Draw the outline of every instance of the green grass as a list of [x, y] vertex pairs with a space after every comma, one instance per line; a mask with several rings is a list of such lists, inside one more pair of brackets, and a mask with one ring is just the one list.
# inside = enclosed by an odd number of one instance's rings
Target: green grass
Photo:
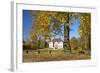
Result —
[[68, 60], [79, 60], [86, 59], [90, 59], [90, 55], [88, 54], [74, 53], [76, 52], [72, 53], [66, 52], [66, 54], [63, 50], [63, 49], [52, 50], [51, 54], [50, 51], [50, 49], [44, 48], [46, 49], [40, 49], [40, 53], [38, 53], [38, 50], [30, 50], [27, 54], [24, 50], [23, 53], [23, 62], [35, 62], [48, 61], [55, 61]]

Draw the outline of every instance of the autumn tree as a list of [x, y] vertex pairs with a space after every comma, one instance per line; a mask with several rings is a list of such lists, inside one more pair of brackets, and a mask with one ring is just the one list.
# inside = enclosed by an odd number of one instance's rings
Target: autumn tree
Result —
[[[33, 41], [34, 41], [34, 38], [37, 38], [38, 44], [38, 48], [40, 48], [41, 43], [41, 39], [43, 42], [43, 39], [45, 44], [46, 40], [48, 40], [50, 36], [51, 31], [50, 28], [50, 14], [48, 12], [42, 11], [34, 11], [36, 12], [32, 11], [32, 16], [36, 17], [35, 18], [35, 20], [34, 20], [32, 28], [30, 34]], [[36, 41], [36, 40], [35, 39], [35, 41]], [[43, 44], [43, 43], [42, 42], [42, 44]]]
[[[76, 13], [66, 12], [57, 12], [43, 11], [36, 11], [34, 12], [33, 10], [32, 15], [36, 17], [35, 22], [33, 25], [34, 29], [32, 29], [31, 35], [33, 35], [33, 34], [37, 36], [39, 41], [40, 37], [40, 36], [44, 36], [46, 39], [46, 37], [50, 37], [51, 35], [51, 33], [52, 31], [50, 27], [52, 21], [53, 23], [53, 28], [52, 26], [53, 30], [53, 32], [54, 30], [56, 34], [58, 32], [59, 33], [62, 31], [58, 28], [63, 25], [64, 27], [64, 49], [65, 51], [69, 50], [71, 53], [70, 41], [69, 40], [70, 34], [69, 36], [70, 29], [70, 25], [72, 25], [76, 18]], [[75, 19], [73, 21], [69, 21], [73, 18]]]
[[[55, 23], [59, 22], [60, 24], [58, 25], [63, 25], [64, 27], [64, 51], [66, 52], [68, 49], [71, 53], [70, 39], [69, 41], [70, 33], [69, 35], [70, 31], [70, 26], [77, 20], [76, 15], [77, 17], [77, 13], [67, 12], [56, 12], [56, 14], [52, 17], [57, 20], [56, 21]], [[59, 26], [56, 27], [57, 29], [58, 27]], [[58, 31], [60, 29], [56, 30]], [[72, 19], [73, 19], [73, 20], [72, 21]]]
[[81, 38], [81, 42], [83, 50], [84, 49], [91, 49], [91, 14], [89, 13], [82, 13], [80, 17], [80, 24], [79, 31]]

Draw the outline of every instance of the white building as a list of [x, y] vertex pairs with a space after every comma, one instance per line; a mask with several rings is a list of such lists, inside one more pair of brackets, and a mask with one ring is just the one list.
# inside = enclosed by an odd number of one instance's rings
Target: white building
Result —
[[55, 39], [49, 42], [49, 48], [58, 49], [62, 49], [63, 47], [63, 41], [60, 39]]

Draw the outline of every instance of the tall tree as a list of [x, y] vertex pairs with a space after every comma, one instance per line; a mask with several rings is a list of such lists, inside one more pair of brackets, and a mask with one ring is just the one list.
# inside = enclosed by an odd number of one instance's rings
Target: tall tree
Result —
[[80, 18], [80, 24], [79, 31], [81, 38], [82, 42], [81, 40], [82, 44], [82, 48], [85, 49], [91, 49], [91, 14], [89, 13], [81, 13], [83, 14], [79, 14], [81, 15]]
[[[36, 35], [38, 33], [40, 34], [37, 36], [41, 35], [45, 37], [48, 36], [52, 35], [49, 33], [53, 32], [50, 30], [50, 25], [52, 21], [52, 18], [54, 20], [53, 23], [54, 21], [53, 28], [55, 29], [53, 29], [57, 34], [57, 32], [60, 33], [59, 25], [64, 25], [64, 49], [65, 51], [69, 50], [71, 52], [70, 42], [69, 39], [70, 35], [69, 34], [70, 30], [70, 26], [73, 22], [74, 21], [76, 20], [73, 20], [71, 23], [70, 20], [71, 18], [75, 18], [76, 14], [77, 13], [67, 12], [55, 12], [41, 11], [36, 11], [34, 12], [33, 10], [32, 14], [36, 16], [36, 19], [34, 25], [32, 26], [37, 28], [36, 29], [34, 28], [36, 31], [37, 29]], [[37, 30], [38, 28], [40, 30]]]
[[[34, 39], [32, 38], [35, 38], [36, 37], [38, 42], [38, 48], [40, 48], [40, 44], [41, 40], [44, 40], [42, 39], [47, 40], [48, 38], [49, 37], [50, 37], [51, 30], [50, 29], [50, 14], [48, 12], [42, 11], [30, 11], [32, 12], [32, 16], [34, 16], [35, 17], [32, 27], [30, 34], [32, 39], [33, 39], [34, 42]], [[44, 44], [46, 42], [45, 40]], [[35, 37], [34, 37], [32, 36], [36, 36]], [[36, 40], [35, 39], [35, 41], [36, 41]]]
[[[69, 41], [70, 35], [70, 26], [75, 22], [77, 18], [76, 18], [78, 14], [77, 13], [69, 12], [59, 12], [56, 17], [57, 20], [61, 20], [60, 21], [64, 26], [64, 51], [66, 52], [68, 49], [71, 53], [70, 39]], [[74, 20], [71, 20], [72, 19]]]

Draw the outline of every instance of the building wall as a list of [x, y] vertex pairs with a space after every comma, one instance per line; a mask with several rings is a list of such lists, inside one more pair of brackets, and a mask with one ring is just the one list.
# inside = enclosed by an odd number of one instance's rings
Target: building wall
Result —
[[53, 48], [58, 49], [63, 48], [63, 42], [54, 42], [54, 48], [53, 46], [53, 42], [49, 42], [49, 48]]

